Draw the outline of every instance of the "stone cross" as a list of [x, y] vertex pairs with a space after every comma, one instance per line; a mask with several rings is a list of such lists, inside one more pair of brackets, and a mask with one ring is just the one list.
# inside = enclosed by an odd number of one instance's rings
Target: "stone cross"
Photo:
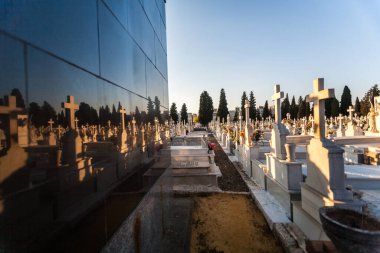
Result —
[[75, 121], [75, 126], [74, 126], [77, 131], [78, 127], [78, 121], [79, 121], [77, 117], [75, 117], [74, 123]]
[[249, 110], [250, 106], [249, 99], [248, 101], [246, 98], [244, 107], [245, 109], [245, 127], [248, 128], [249, 116]]
[[324, 89], [324, 80], [323, 78], [319, 78], [313, 81], [313, 93], [307, 96], [306, 99], [307, 102], [313, 102], [314, 115], [315, 123], [316, 128], [314, 132], [314, 137], [320, 139], [324, 139], [325, 137], [325, 123], [324, 118], [325, 104], [325, 100], [331, 98], [335, 98], [334, 89]]
[[136, 135], [137, 134], [136, 123], [135, 117], [133, 117], [132, 120], [132, 127], [133, 135]]
[[66, 112], [66, 117], [68, 121], [70, 129], [78, 128], [75, 125], [75, 111], [78, 110], [79, 110], [79, 108], [78, 104], [75, 104], [74, 101], [74, 96], [67, 96], [67, 102], [63, 103], [62, 104], [62, 108], [64, 108]]
[[280, 89], [280, 85], [278, 84], [277, 83], [274, 87], [274, 93], [272, 96], [272, 101], [275, 101], [275, 124], [281, 124], [281, 99], [284, 98], [284, 92], [281, 92]]
[[53, 131], [53, 126], [54, 122], [50, 117], [50, 120], [48, 122], [50, 129], [50, 131]]
[[339, 119], [339, 128], [342, 129], [342, 121], [344, 118], [342, 114], [339, 114], [338, 121]]
[[353, 112], [355, 111], [352, 106], [349, 106], [349, 109], [347, 109], [347, 112], [349, 112], [349, 118], [351, 122], [353, 118]]
[[122, 105], [119, 110], [120, 115], [120, 119], [122, 130], [123, 131], [125, 130], [125, 126], [124, 115], [126, 112], [126, 111], [123, 107]]
[[25, 110], [22, 108], [17, 108], [16, 103], [16, 96], [6, 96], [5, 99], [7, 102], [7, 106], [0, 106], [0, 114], [7, 114], [9, 115], [9, 119], [10, 125], [9, 124], [10, 135], [11, 145], [13, 144], [14, 140], [17, 140], [17, 132], [18, 128], [17, 117], [17, 113], [21, 113]]

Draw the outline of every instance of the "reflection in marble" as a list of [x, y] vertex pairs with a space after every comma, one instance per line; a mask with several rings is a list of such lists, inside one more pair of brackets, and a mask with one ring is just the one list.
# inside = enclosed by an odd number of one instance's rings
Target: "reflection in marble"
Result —
[[68, 0], [12, 1], [0, 0], [0, 91], [0, 251], [11, 249], [17, 251], [40, 249], [39, 240], [44, 238], [52, 228], [56, 229], [85, 212], [87, 208], [102, 199], [103, 195], [142, 164], [148, 163], [169, 137], [166, 133], [170, 126], [163, 123], [168, 119], [168, 97], [165, 13], [164, 0], [138, 1], [88, 0]]

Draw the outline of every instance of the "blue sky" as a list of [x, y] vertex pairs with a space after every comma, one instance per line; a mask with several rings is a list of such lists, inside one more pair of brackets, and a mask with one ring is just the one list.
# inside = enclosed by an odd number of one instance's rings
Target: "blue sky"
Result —
[[282, 90], [290, 95], [304, 96], [312, 91], [312, 80], [318, 77], [325, 77], [325, 88], [335, 88], [336, 97], [340, 98], [344, 85], [348, 85], [351, 90], [354, 100], [356, 96], [362, 97], [369, 88], [380, 80], [380, 0], [211, 0], [167, 0], [166, 8], [169, 87], [169, 103], [175, 102], [179, 110], [183, 102], [187, 104], [189, 111], [197, 113], [200, 93], [206, 89], [213, 98], [214, 107], [218, 107], [220, 88], [225, 88], [229, 110], [240, 105], [240, 99], [243, 91], [253, 91], [260, 106], [270, 99], [275, 82], [280, 84]]

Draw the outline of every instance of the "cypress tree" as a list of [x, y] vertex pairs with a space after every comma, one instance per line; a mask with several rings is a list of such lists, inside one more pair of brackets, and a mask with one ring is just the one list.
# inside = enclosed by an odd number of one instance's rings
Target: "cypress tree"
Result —
[[297, 117], [298, 112], [298, 108], [295, 101], [295, 97], [293, 95], [292, 100], [290, 105], [290, 109], [289, 109], [291, 117], [290, 115], [290, 117], [293, 119]]
[[325, 102], [325, 115], [328, 119], [329, 118], [331, 117], [331, 113], [332, 105], [333, 98], [329, 98], [331, 99], [326, 99]]
[[362, 116], [366, 116], [369, 112], [371, 106], [371, 102], [373, 105], [373, 99], [375, 96], [379, 96], [380, 92], [376, 83], [375, 85], [370, 88], [371, 89], [367, 91], [361, 101], [360, 107]]
[[22, 94], [20, 90], [16, 88], [15, 88], [11, 90], [11, 94], [9, 95], [14, 96], [16, 97], [16, 107], [21, 108], [25, 108], [25, 104]]
[[262, 118], [264, 119], [264, 120], [270, 116], [271, 116], [270, 110], [269, 109], [268, 102], [267, 99], [264, 105]]
[[241, 98], [241, 108], [242, 120], [245, 121], [245, 106], [244, 108], [245, 104], [245, 100], [247, 100], [248, 99], [245, 91], [244, 91]]
[[361, 115], [361, 105], [358, 97], [356, 97], [355, 104], [355, 108], [354, 106], [355, 112], [356, 113], [358, 113], [356, 114]]
[[172, 103], [171, 107], [170, 108], [170, 116], [174, 123], [177, 124], [179, 116], [178, 115], [177, 108], [175, 103]]
[[238, 120], [238, 110], [235, 110], [235, 113], [233, 118], [233, 122], [237, 122]]
[[306, 103], [304, 99], [303, 99], [301, 95], [298, 100], [298, 109], [297, 118], [300, 119], [306, 116]]
[[311, 112], [310, 103], [306, 101], [306, 96], [304, 100], [305, 106], [305, 116], [308, 117], [310, 116], [310, 110]]
[[205, 126], [212, 120], [213, 116], [213, 104], [212, 99], [209, 95], [207, 91], [203, 91], [200, 96], [200, 103], [199, 108], [198, 119], [199, 123], [200, 123]]
[[260, 110], [258, 107], [256, 110], [256, 116], [258, 120], [262, 120], [261, 113], [260, 114]]
[[182, 106], [180, 114], [181, 116], [181, 122], [185, 121], [185, 123], [188, 123], [188, 116], [186, 104], [184, 103]]
[[254, 95], [252, 91], [251, 91], [249, 96], [250, 108], [249, 115], [250, 119], [255, 120], [256, 118], [256, 100]]
[[333, 98], [331, 104], [331, 115], [332, 117], [336, 117], [339, 116], [340, 110], [339, 105], [339, 101], [335, 98]]
[[352, 98], [350, 88], [349, 90], [348, 86], [344, 86], [343, 92], [341, 97], [340, 106], [340, 113], [347, 116], [348, 114], [347, 109], [350, 107], [348, 106], [352, 106]]
[[288, 94], [286, 94], [286, 96], [284, 100], [282, 101], [281, 106], [281, 119], [286, 118], [286, 114], [290, 112], [290, 104]]
[[155, 112], [153, 103], [150, 97], [148, 97], [147, 110], [147, 121], [151, 123], [154, 123], [154, 118]]
[[225, 123], [226, 122], [228, 113], [229, 113], [227, 105], [226, 97], [224, 89], [222, 88], [220, 92], [220, 97], [219, 104], [217, 112], [217, 116], [221, 117], [220, 118], [220, 122], [222, 122], [224, 118]]

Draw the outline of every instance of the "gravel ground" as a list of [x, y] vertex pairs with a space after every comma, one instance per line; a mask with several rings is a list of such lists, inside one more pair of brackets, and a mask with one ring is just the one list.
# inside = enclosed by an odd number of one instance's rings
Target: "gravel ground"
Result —
[[226, 154], [219, 144], [217, 140], [213, 137], [209, 137], [209, 141], [213, 142], [218, 144], [214, 150], [215, 154], [215, 161], [216, 165], [221, 169], [222, 177], [218, 178], [218, 185], [221, 190], [225, 191], [244, 192], [248, 192], [249, 190], [245, 183], [236, 169], [233, 163], [231, 162]]

